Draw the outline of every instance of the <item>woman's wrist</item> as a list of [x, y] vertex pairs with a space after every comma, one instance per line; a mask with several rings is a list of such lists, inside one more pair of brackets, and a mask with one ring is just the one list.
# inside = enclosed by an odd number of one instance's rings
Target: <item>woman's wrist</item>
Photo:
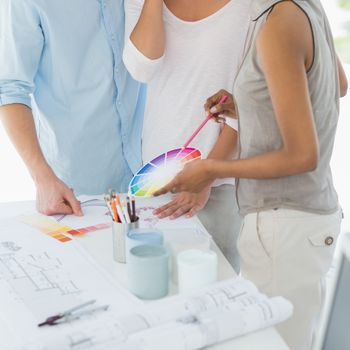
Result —
[[152, 60], [156, 60], [160, 58], [164, 55], [165, 45], [165, 37], [163, 17], [163, 0], [145, 0], [141, 14], [137, 23], [130, 35], [130, 39], [132, 43], [141, 54]]
[[217, 166], [216, 166], [219, 161], [214, 159], [206, 159], [205, 162], [205, 171], [208, 176], [209, 179], [213, 181], [218, 177], [216, 172]]
[[236, 176], [233, 174], [234, 170], [234, 166], [235, 160], [218, 160], [211, 159], [207, 160], [210, 161], [207, 165], [207, 171], [212, 180], [219, 179], [227, 178]]
[[144, 5], [145, 6], [151, 6], [153, 8], [155, 7], [159, 8], [163, 8], [164, 2], [163, 0], [145, 0]]

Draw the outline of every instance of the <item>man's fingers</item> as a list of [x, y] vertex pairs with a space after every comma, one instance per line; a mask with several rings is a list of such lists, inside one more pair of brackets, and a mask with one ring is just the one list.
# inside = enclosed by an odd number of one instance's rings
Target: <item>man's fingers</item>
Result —
[[58, 214], [62, 214], [69, 215], [74, 213], [73, 210], [70, 205], [64, 202], [63, 202], [61, 203], [60, 203], [55, 207], [54, 214], [49, 214], [51, 215]]
[[53, 215], [60, 214], [69, 215], [73, 213], [72, 208], [64, 202], [63, 201], [59, 203], [50, 203], [48, 206], [44, 207], [40, 206], [38, 211], [43, 214], [48, 216]]
[[69, 206], [70, 206], [72, 210], [74, 215], [81, 216], [83, 216], [83, 213], [81, 208], [81, 204], [76, 198], [72, 190], [67, 190], [65, 193], [64, 198]]

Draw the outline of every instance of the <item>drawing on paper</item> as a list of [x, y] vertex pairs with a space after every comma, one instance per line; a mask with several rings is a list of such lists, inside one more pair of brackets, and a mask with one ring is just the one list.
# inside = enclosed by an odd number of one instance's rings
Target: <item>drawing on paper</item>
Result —
[[153, 211], [157, 208], [154, 206], [145, 206], [143, 207], [139, 207], [136, 211], [137, 215], [143, 223], [152, 228], [156, 226], [159, 221], [159, 218], [153, 214]]
[[51, 290], [57, 291], [62, 295], [72, 294], [81, 292], [78, 287], [77, 287], [64, 270], [61, 261], [57, 258], [51, 256], [46, 252], [39, 254], [19, 255], [14, 253], [12, 249], [21, 249], [14, 244], [14, 242], [1, 242], [1, 246], [7, 245], [9, 247], [7, 252], [3, 249], [0, 253], [0, 274], [4, 276], [8, 281], [26, 283], [28, 283], [28, 287], [31, 285], [33, 291], [37, 292]]

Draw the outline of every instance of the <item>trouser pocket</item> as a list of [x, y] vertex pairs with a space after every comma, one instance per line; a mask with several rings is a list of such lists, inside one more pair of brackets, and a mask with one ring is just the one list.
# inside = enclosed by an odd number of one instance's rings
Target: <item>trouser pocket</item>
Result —
[[246, 278], [253, 280], [256, 285], [261, 289], [265, 291], [265, 287], [270, 284], [272, 277], [273, 262], [271, 254], [273, 247], [273, 227], [268, 227], [260, 224], [258, 214], [254, 213], [255, 214], [250, 214], [245, 217], [243, 222], [238, 242], [238, 249], [241, 261], [241, 269], [242, 275]]
[[336, 245], [340, 230], [340, 222], [324, 228], [318, 232], [314, 233], [307, 238], [309, 250], [309, 254], [310, 258], [313, 262], [314, 268], [317, 269], [317, 273], [321, 275], [325, 275], [328, 271], [331, 265]]

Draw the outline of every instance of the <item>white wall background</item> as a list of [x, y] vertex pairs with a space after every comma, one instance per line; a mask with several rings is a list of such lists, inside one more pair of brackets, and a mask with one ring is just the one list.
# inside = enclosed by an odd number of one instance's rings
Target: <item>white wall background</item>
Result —
[[[0, 202], [26, 200], [31, 200], [35, 198], [35, 189], [31, 179], [26, 169], [9, 140], [1, 124], [0, 126]], [[344, 222], [343, 229], [350, 230], [350, 156], [350, 94], [342, 100], [341, 107], [341, 114], [336, 143], [332, 164], [335, 182], [346, 217]], [[324, 5], [329, 17], [335, 37], [344, 35], [347, 25], [349, 28], [350, 16], [350, 11], [341, 10], [336, 4], [338, 0], [323, 0]], [[348, 76], [350, 79], [350, 64], [346, 66]]]

